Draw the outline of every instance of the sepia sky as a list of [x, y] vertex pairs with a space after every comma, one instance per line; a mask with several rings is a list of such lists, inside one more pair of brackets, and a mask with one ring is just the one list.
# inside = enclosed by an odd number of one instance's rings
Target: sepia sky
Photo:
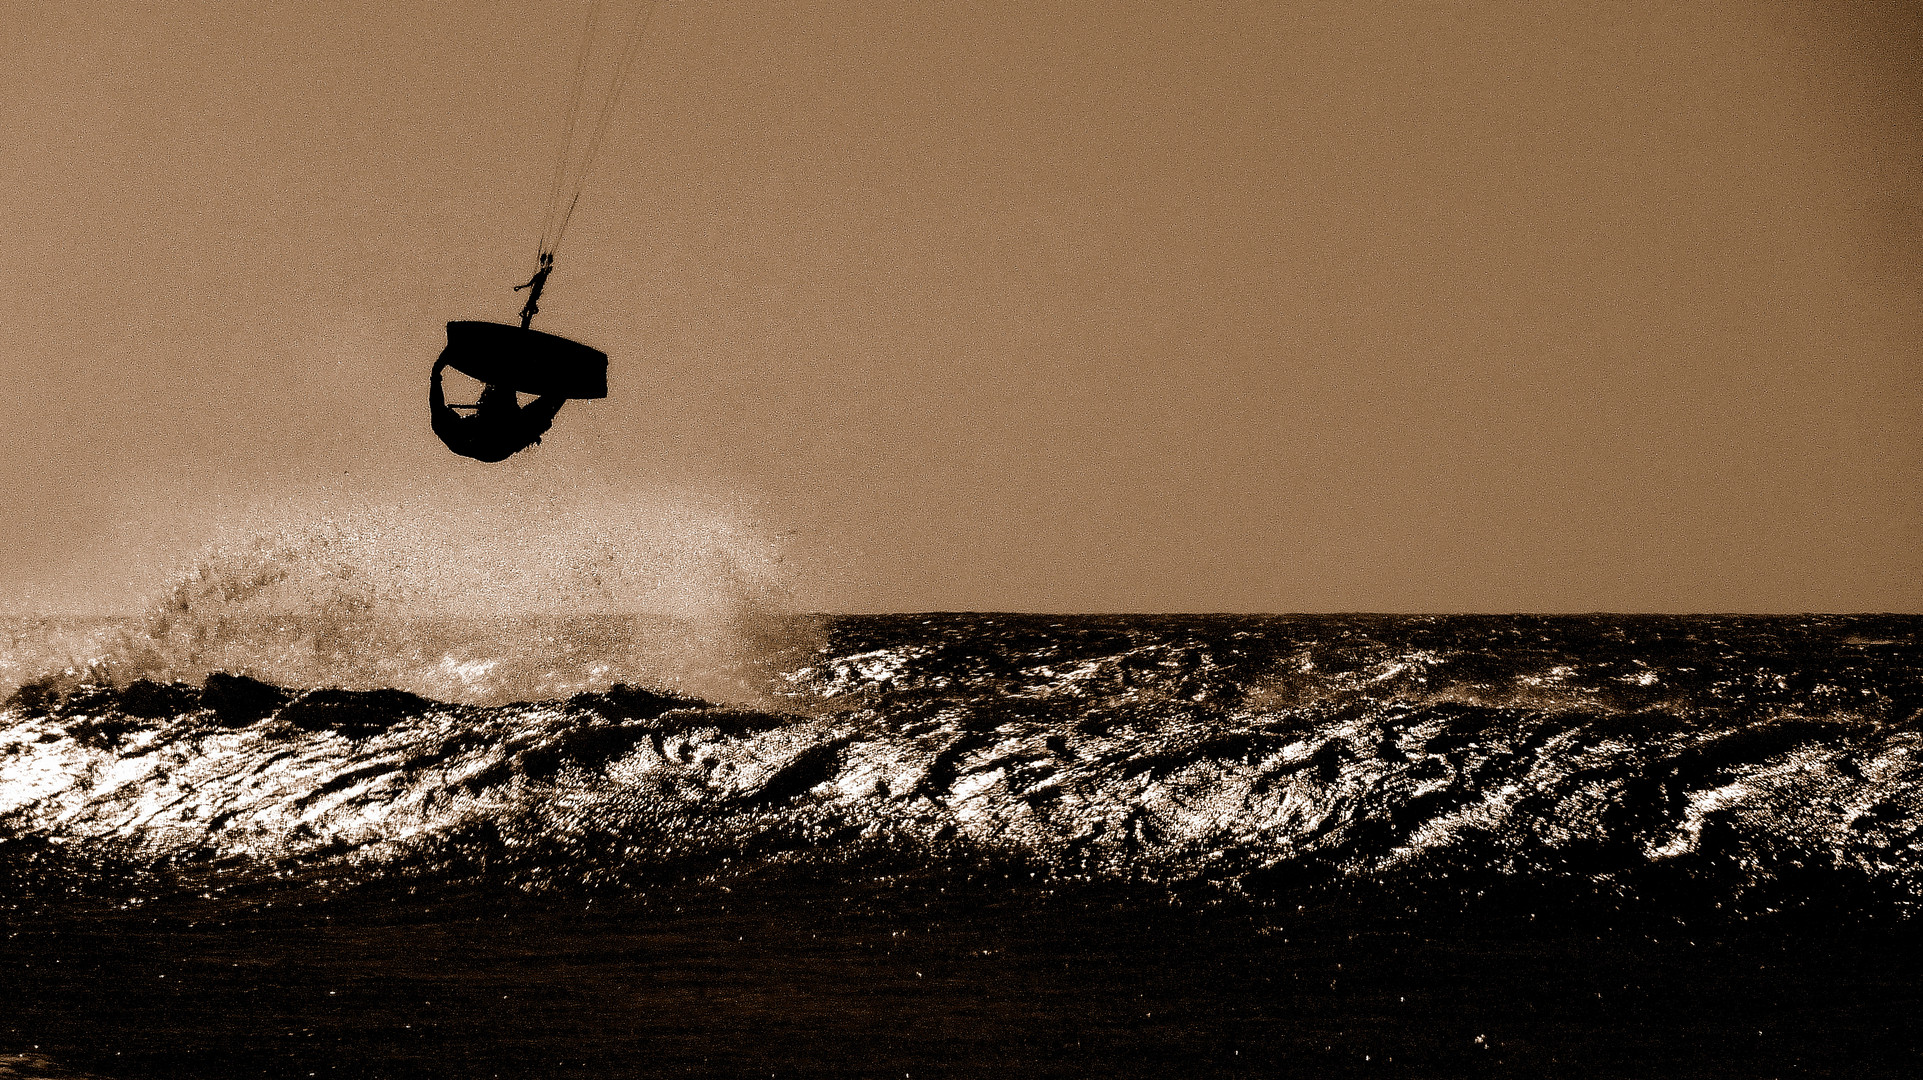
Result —
[[544, 506], [696, 501], [782, 549], [798, 605], [816, 610], [1261, 611], [1923, 611], [1923, 13], [1902, 3], [964, 2], [676, 2], [661, 6], [583, 194], [535, 326], [608, 351], [610, 398], [567, 405], [541, 446], [497, 466], [455, 457], [428, 430], [425, 381], [449, 318], [514, 318], [550, 187], [585, 6], [571, 3], [383, 2], [58, 4], [0, 0], [0, 258], [6, 277], [0, 363], [13, 404], [0, 438], [0, 596], [41, 608], [113, 607], [224, 529], [261, 517], [460, 505], [536, 517]]

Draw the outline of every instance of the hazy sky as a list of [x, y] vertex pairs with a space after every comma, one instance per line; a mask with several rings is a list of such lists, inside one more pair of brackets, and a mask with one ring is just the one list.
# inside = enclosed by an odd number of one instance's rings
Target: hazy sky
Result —
[[628, 507], [658, 496], [712, 504], [784, 550], [798, 604], [824, 610], [1923, 610], [1923, 15], [1908, 3], [1079, 3], [682, 2], [663, 5], [587, 185], [536, 325], [609, 352], [611, 397], [567, 406], [542, 446], [498, 466], [455, 457], [428, 430], [425, 381], [449, 318], [513, 319], [549, 189], [585, 6], [569, 3], [49, 3], [0, 2], [0, 248], [7, 274], [0, 358], [14, 405], [0, 440], [0, 592], [44, 606], [112, 604], [222, 529], [268, 513], [324, 515], [343, 507], [500, 506], [525, 516], [553, 497]]

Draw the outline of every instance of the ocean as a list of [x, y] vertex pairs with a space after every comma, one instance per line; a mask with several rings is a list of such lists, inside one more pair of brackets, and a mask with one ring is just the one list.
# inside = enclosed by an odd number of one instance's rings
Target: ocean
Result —
[[1913, 616], [888, 615], [832, 617], [576, 610], [487, 618], [397, 607], [340, 585], [293, 605], [256, 602], [285, 585], [286, 553], [207, 564], [137, 618], [12, 618], [0, 668], [0, 1076], [192, 1077], [1119, 1076], [1923, 1076], [1917, 937], [1923, 881], [1923, 619]]

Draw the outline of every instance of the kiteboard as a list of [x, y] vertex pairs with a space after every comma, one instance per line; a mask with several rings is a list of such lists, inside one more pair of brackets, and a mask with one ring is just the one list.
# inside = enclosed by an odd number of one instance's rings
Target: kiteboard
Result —
[[606, 375], [608, 359], [604, 352], [565, 338], [519, 326], [481, 321], [452, 321], [447, 324], [448, 343], [441, 357], [449, 366], [480, 381], [535, 395], [557, 395], [580, 399], [598, 399], [607, 397]]

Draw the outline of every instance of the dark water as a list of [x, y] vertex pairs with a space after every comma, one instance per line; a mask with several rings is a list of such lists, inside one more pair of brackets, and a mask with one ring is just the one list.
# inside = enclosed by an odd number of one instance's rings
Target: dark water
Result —
[[625, 685], [506, 705], [439, 702], [432, 680], [328, 690], [214, 674], [176, 682], [110, 662], [23, 680], [0, 720], [1, 1046], [106, 1076], [973, 1075], [1915, 1075], [1918, 902], [1923, 896], [1923, 658], [1916, 617], [904, 617], [833, 619], [746, 709]]

